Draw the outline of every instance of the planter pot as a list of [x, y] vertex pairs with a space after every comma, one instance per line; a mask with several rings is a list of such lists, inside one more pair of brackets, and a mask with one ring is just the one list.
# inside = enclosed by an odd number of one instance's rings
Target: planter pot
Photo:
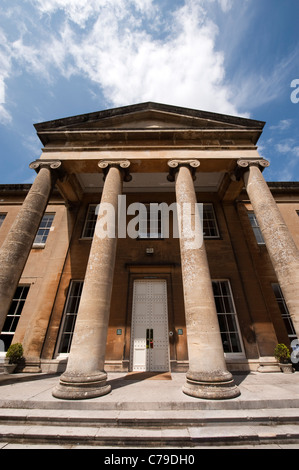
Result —
[[290, 363], [279, 363], [281, 369], [283, 373], [292, 373], [294, 372], [293, 365]]
[[15, 363], [11, 364], [7, 361], [5, 361], [4, 364], [4, 373], [8, 374], [12, 374], [15, 370], [17, 366], [17, 364]]

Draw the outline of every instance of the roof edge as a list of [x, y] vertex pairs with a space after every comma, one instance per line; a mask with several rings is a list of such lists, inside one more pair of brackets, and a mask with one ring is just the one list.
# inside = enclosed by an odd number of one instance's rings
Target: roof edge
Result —
[[262, 130], [266, 122], [237, 116], [234, 116], [211, 112], [198, 110], [179, 106], [171, 105], [149, 101], [142, 103], [107, 109], [95, 112], [57, 119], [34, 124], [34, 126], [37, 132], [42, 130], [53, 129], [69, 125], [84, 123], [101, 119], [129, 114], [136, 112], [152, 110], [167, 112], [191, 117], [223, 122], [227, 124], [235, 124], [244, 125], [251, 128]]

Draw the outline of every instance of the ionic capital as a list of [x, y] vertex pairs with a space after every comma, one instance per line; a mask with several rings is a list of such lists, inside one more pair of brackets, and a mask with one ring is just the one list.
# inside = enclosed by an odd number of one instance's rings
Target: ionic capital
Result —
[[249, 171], [250, 167], [254, 166], [260, 169], [261, 173], [265, 168], [270, 166], [270, 162], [268, 160], [264, 159], [249, 160], [245, 159], [240, 159], [237, 161], [237, 165], [235, 171], [235, 176], [238, 182], [241, 178], [242, 178], [245, 172]]
[[130, 162], [129, 160], [103, 160], [99, 162], [98, 163], [98, 167], [102, 169], [104, 174], [104, 178], [105, 178], [108, 172], [111, 167], [115, 167], [119, 169], [123, 175], [123, 181], [128, 182], [132, 180], [132, 176], [129, 172]]
[[199, 161], [195, 159], [189, 160], [185, 160], [181, 159], [183, 160], [171, 160], [167, 162], [168, 165], [170, 169], [167, 177], [168, 181], [174, 182], [175, 180], [175, 174], [176, 174], [180, 167], [184, 166], [189, 168], [190, 169], [192, 174], [193, 180], [195, 180], [195, 176], [196, 168], [200, 167], [200, 163]]
[[64, 173], [62, 167], [62, 162], [59, 160], [53, 160], [49, 161], [45, 160], [35, 160], [29, 164], [29, 168], [35, 170], [37, 174], [42, 168], [46, 168], [50, 169], [52, 174], [54, 174], [57, 178], [61, 179], [64, 177]]

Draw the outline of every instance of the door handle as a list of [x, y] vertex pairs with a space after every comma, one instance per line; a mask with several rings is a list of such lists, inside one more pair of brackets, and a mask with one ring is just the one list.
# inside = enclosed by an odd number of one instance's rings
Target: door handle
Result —
[[153, 349], [153, 329], [148, 329], [150, 328], [146, 329], [146, 348], [149, 349]]

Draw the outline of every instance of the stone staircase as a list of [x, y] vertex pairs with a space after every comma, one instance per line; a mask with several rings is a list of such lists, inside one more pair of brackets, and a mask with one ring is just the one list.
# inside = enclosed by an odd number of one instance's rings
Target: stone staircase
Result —
[[259, 445], [273, 443], [299, 443], [299, 409], [209, 410], [188, 410], [184, 409], [168, 410], [132, 410], [45, 409], [34, 409], [0, 408], [0, 442], [15, 443], [48, 444], [137, 448], [174, 446], [189, 448], [205, 446]]
[[58, 380], [58, 376], [22, 375], [0, 378], [0, 449], [10, 444], [64, 446], [132, 449], [161, 448], [178, 448], [235, 447], [245, 445], [258, 446], [272, 444], [292, 444], [299, 448], [299, 377], [298, 373], [290, 375], [280, 374], [252, 374], [237, 378], [242, 392], [241, 396], [232, 400], [200, 400], [184, 395], [180, 390], [185, 376], [181, 374], [172, 374], [172, 381], [130, 381], [121, 374], [109, 375], [113, 387], [112, 392], [106, 396], [89, 400], [58, 400], [52, 397], [52, 390]]

